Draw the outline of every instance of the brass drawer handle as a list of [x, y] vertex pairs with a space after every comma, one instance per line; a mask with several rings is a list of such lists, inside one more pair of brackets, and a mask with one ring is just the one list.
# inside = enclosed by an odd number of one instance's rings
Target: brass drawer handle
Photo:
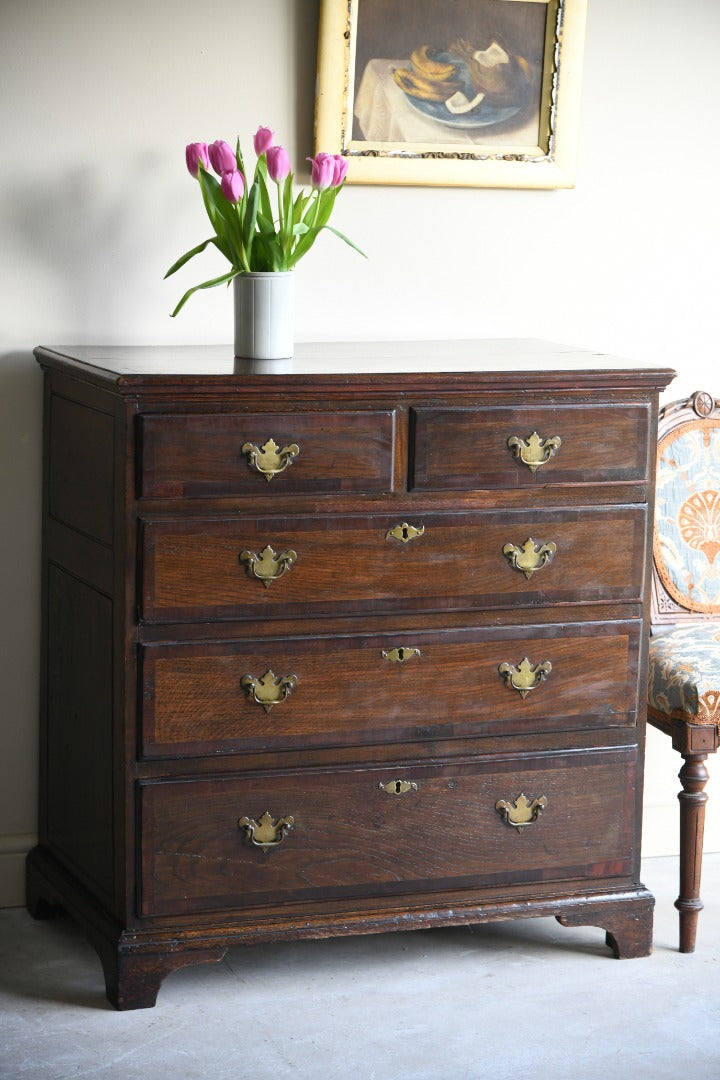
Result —
[[535, 473], [538, 468], [549, 461], [555, 454], [562, 444], [561, 438], [556, 436], [543, 440], [535, 430], [525, 440], [515, 436], [508, 437], [507, 445], [515, 458], [527, 466], [531, 472]]
[[259, 554], [246, 550], [242, 551], [239, 557], [241, 562], [245, 564], [249, 576], [256, 578], [267, 588], [281, 577], [290, 569], [297, 559], [297, 553], [291, 549], [279, 554], [268, 544]]
[[405, 544], [414, 539], [423, 535], [425, 531], [425, 526], [423, 525], [416, 527], [406, 522], [402, 522], [386, 532], [385, 539], [395, 539]]
[[293, 816], [281, 817], [274, 821], [269, 811], [265, 811], [258, 821], [245, 816], [238, 820], [238, 828], [244, 829], [249, 840], [252, 845], [261, 849], [264, 854], [269, 854], [271, 850], [281, 844], [290, 830], [294, 827], [295, 821]]
[[379, 788], [390, 795], [400, 795], [412, 791], [417, 791], [418, 787], [417, 783], [404, 780], [394, 780], [386, 782], [380, 782]]
[[546, 660], [534, 666], [526, 656], [517, 666], [506, 662], [499, 665], [498, 671], [505, 680], [507, 686], [512, 689], [517, 690], [523, 698], [545, 680], [552, 670], [552, 663]]
[[508, 825], [514, 827], [519, 831], [536, 821], [543, 809], [547, 808], [548, 800], [544, 795], [530, 801], [522, 792], [513, 803], [503, 800], [498, 800], [495, 805], [496, 810]]
[[241, 685], [247, 692], [250, 698], [256, 703], [260, 705], [268, 712], [274, 705], [284, 701], [295, 688], [298, 681], [297, 676], [292, 674], [277, 678], [270, 668], [258, 679], [248, 673], [241, 678]]
[[528, 538], [520, 548], [509, 542], [503, 546], [502, 551], [512, 567], [523, 573], [528, 581], [537, 570], [551, 562], [557, 550], [557, 545], [552, 541], [539, 545], [533, 538]]
[[241, 451], [247, 458], [249, 466], [262, 474], [268, 482], [276, 475], [286, 469], [300, 453], [298, 444], [292, 443], [280, 448], [273, 438], [269, 438], [261, 448], [249, 442], [243, 444]]
[[401, 646], [390, 650], [383, 650], [381, 653], [382, 658], [388, 661], [398, 663], [402, 663], [406, 662], [414, 657], [418, 657], [422, 656], [420, 649], [413, 647]]

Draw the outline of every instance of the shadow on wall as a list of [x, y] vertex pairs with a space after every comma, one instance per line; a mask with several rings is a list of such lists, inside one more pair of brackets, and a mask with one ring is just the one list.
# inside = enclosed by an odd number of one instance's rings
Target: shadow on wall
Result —
[[[0, 532], [0, 571], [6, 580], [0, 590], [3, 600], [0, 612], [3, 618], [13, 617], [13, 625], [26, 609], [34, 607], [39, 591], [33, 584], [39, 573], [41, 505], [42, 429], [42, 374], [30, 350], [0, 353], [0, 488], [3, 494], [2, 528]], [[3, 637], [0, 663], [6, 663], [8, 652], [16, 645], [14, 632]], [[17, 597], [19, 604], [12, 604], [12, 597]]]
[[[115, 174], [98, 167], [74, 168], [54, 175], [52, 188], [30, 183], [7, 193], [13, 212], [8, 215], [9, 227], [18, 250], [31, 253], [35, 261], [31, 268], [37, 304], [40, 335], [50, 334], [52, 341], [35, 340], [33, 344], [83, 344], [131, 337], [137, 316], [137, 302], [150, 282], [159, 283], [166, 268], [162, 244], [173, 216], [172, 200], [164, 184], [164, 163], [154, 151], [135, 154], [123, 174], [157, 176], [157, 192], [148, 199], [135, 199]], [[62, 331], [59, 342], [57, 327], [70, 327], [70, 331]]]
[[[310, 171], [305, 158], [314, 154], [314, 119], [317, 43], [319, 22], [319, 0], [305, 0], [302, 4], [296, 5], [294, 10], [295, 22], [293, 37], [294, 45], [295, 79], [295, 109], [296, 143], [298, 150], [298, 158], [294, 170], [297, 184], [308, 184], [310, 177]], [[337, 148], [327, 148], [332, 152], [336, 152]]]
[[42, 375], [30, 351], [0, 353], [0, 489], [3, 499], [0, 539], [0, 684], [2, 688], [2, 707], [0, 711], [0, 741], [4, 749], [0, 759], [0, 833], [27, 834], [34, 830], [36, 796], [40, 597]]

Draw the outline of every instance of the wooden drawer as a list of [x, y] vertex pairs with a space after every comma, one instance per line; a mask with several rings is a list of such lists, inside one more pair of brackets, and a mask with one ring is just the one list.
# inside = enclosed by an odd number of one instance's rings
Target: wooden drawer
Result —
[[[238, 909], [280, 903], [384, 896], [503, 886], [508, 896], [530, 882], [582, 879], [586, 882], [629, 873], [636, 776], [636, 749], [493, 760], [491, 765], [479, 759], [443, 765], [340, 769], [329, 772], [311, 770], [204, 779], [142, 782], [139, 786], [142, 872], [139, 910], [144, 916], [227, 908]], [[267, 811], [274, 825], [280, 818], [293, 818], [294, 825], [270, 854], [252, 845], [242, 819], [258, 822]], [[513, 808], [522, 793], [529, 802], [546, 801], [536, 821], [517, 829], [507, 823], [495, 805], [501, 801]], [[379, 785], [397, 786], [397, 780], [411, 786], [402, 794], [389, 793]]]
[[[412, 410], [412, 488], [420, 490], [531, 487], [538, 484], [610, 483], [647, 480], [650, 475], [649, 439], [650, 405], [640, 404], [547, 405], [479, 408], [419, 408]], [[508, 440], [528, 441], [535, 432], [544, 445], [547, 440], [560, 439], [560, 445], [539, 447], [508, 445]], [[514, 451], [521, 452], [531, 462], [548, 455], [547, 460], [533, 469], [517, 457]]]
[[[572, 730], [635, 725], [637, 708], [637, 679], [641, 624], [637, 621], [423, 632], [412, 626], [407, 633], [349, 637], [278, 638], [217, 644], [147, 645], [141, 651], [143, 690], [143, 755], [176, 757], [316, 746], [342, 746], [472, 736], [559, 732], [567, 746]], [[538, 684], [523, 694], [509, 685], [500, 664], [519, 666], [527, 656], [533, 667], [549, 661], [552, 670], [538, 673]]]
[[[139, 479], [140, 495], [150, 497], [233, 496], [279, 490], [283, 493], [388, 492], [393, 491], [395, 410], [379, 411], [185, 414], [142, 416], [139, 420], [140, 468]], [[290, 464], [270, 478], [249, 463], [248, 445], [263, 449], [271, 438], [279, 451], [291, 446]]]
[[[147, 621], [251, 618], [286, 615], [467, 609], [559, 602], [629, 601], [641, 598], [644, 578], [646, 508], [641, 506], [542, 511], [488, 511], [452, 514], [408, 513], [406, 521], [423, 532], [408, 543], [387, 534], [405, 521], [402, 511], [391, 515], [239, 518], [147, 521], [143, 528], [142, 618]], [[284, 573], [268, 585], [253, 573], [250, 556], [260, 556], [269, 546], [277, 557], [293, 553]], [[522, 550], [530, 540], [533, 553], [554, 544], [554, 555], [530, 575], [513, 566], [505, 545]]]

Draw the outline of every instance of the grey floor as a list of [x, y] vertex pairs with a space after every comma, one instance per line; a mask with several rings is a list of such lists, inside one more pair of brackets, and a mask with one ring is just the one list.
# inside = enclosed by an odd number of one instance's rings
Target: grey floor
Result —
[[592, 928], [564, 929], [551, 918], [467, 928], [233, 949], [222, 963], [182, 969], [165, 979], [154, 1010], [118, 1013], [105, 1001], [99, 960], [67, 917], [36, 923], [21, 909], [0, 910], [0, 1079], [7, 1080], [90, 1078], [101, 1080], [284, 1080], [396, 1080], [609, 1080], [645, 1077], [649, 1080], [720, 1079], [720, 854], [705, 857], [703, 891], [705, 902], [696, 954], [677, 953], [676, 859], [647, 859], [642, 877], [657, 899], [653, 955], [647, 959], [615, 961], [605, 947], [603, 931]]

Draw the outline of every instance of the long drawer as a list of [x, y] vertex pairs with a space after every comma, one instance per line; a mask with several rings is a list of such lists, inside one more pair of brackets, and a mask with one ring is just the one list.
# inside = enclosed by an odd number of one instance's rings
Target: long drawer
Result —
[[143, 560], [141, 614], [145, 621], [254, 618], [275, 615], [468, 609], [558, 602], [639, 601], [644, 583], [646, 510], [644, 505], [543, 511], [482, 511], [448, 514], [419, 511], [365, 516], [335, 515], [145, 521], [142, 528]]
[[145, 645], [141, 651], [143, 697], [142, 752], [146, 756], [176, 757], [315, 746], [355, 746], [424, 739], [559, 732], [565, 741], [573, 730], [634, 726], [637, 715], [637, 684], [641, 621], [627, 621], [424, 632], [410, 625], [406, 634], [260, 639], [207, 644]]
[[537, 484], [604, 483], [648, 480], [651, 465], [648, 436], [652, 409], [646, 404], [591, 404], [507, 405], [471, 408], [419, 408], [412, 410], [411, 488], [419, 489], [452, 489], [532, 487]]
[[141, 828], [141, 915], [155, 915], [228, 908], [240, 909], [283, 902], [425, 893], [446, 889], [480, 890], [501, 885], [509, 895], [531, 882], [581, 879], [585, 882], [629, 873], [637, 756], [634, 749], [498, 760], [457, 762], [444, 765], [303, 771], [238, 777], [144, 782], [139, 785]]
[[283, 493], [392, 492], [395, 444], [395, 410], [333, 412], [204, 413], [144, 415], [139, 421], [139, 487], [142, 497], [172, 497], [224, 496], [265, 493], [264, 488]]

